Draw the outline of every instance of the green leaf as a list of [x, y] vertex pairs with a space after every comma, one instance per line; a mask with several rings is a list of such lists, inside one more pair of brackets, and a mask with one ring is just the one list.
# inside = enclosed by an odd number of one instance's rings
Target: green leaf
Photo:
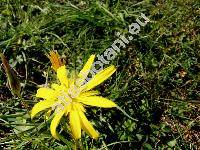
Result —
[[142, 135], [140, 134], [136, 134], [136, 136], [140, 142], [142, 139]]
[[147, 143], [144, 144], [144, 149], [151, 150], [153, 149], [151, 145]]
[[177, 141], [175, 140], [173, 140], [167, 143], [169, 145], [167, 146], [174, 147], [176, 145]]

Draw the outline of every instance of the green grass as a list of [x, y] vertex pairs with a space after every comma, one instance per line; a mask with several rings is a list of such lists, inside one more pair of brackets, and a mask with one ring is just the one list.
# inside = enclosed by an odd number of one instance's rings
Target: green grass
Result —
[[[64, 0], [31, 1], [19, 0], [1, 0], [0, 5], [0, 48], [18, 74], [20, 80], [23, 85], [22, 95], [28, 105], [28, 111], [39, 99], [35, 99], [35, 94], [40, 85], [45, 84], [47, 78], [49, 83], [56, 78], [50, 67], [50, 63], [46, 55], [50, 50], [54, 49], [58, 51], [65, 61], [70, 71], [76, 70], [78, 72], [91, 54], [101, 54], [118, 38], [115, 33], [119, 32], [125, 34], [128, 32], [127, 28], [131, 23], [135, 22], [140, 13], [144, 13], [152, 21], [142, 28], [140, 32], [129, 45], [118, 54], [115, 60], [110, 63], [117, 66], [117, 72], [108, 80], [97, 88], [104, 96], [113, 100], [133, 118], [139, 121], [133, 121], [117, 109], [109, 109], [87, 108], [87, 117], [95, 124], [95, 128], [101, 133], [101, 137], [97, 141], [93, 140], [87, 135], [83, 135], [82, 142], [84, 149], [198, 149], [200, 146], [200, 117], [200, 111], [199, 107], [200, 97], [199, 89], [200, 85], [200, 36], [199, 32], [200, 22], [199, 13], [200, 3], [195, 0], [178, 0], [174, 2], [170, 0], [162, 1], [149, 0], [139, 1], [114, 0], [96, 1], [92, 0], [86, 1], [73, 0], [69, 2]], [[23, 103], [17, 98], [13, 97], [6, 86], [6, 76], [1, 68], [0, 73], [0, 145], [1, 149], [73, 149], [73, 141], [68, 130], [62, 133], [66, 140], [64, 141], [58, 141], [52, 138], [49, 129], [50, 121], [44, 122], [44, 117], [38, 117], [35, 121], [35, 126], [27, 114], [27, 110]], [[79, 59], [83, 61], [83, 65], [78, 62]]]

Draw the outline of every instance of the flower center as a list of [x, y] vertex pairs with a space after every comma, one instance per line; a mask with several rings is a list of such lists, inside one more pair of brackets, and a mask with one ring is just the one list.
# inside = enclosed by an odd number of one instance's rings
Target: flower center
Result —
[[74, 100], [81, 92], [81, 90], [75, 85], [71, 85], [69, 89], [67, 91], [63, 90], [59, 91], [59, 96], [57, 97], [58, 101], [52, 106], [52, 109], [57, 111], [64, 110], [64, 108], [65, 108], [73, 102], [73, 98]]
[[70, 94], [68, 94], [64, 91], [60, 91], [60, 93], [58, 94], [60, 94], [57, 98], [58, 101], [56, 102], [55, 103], [52, 107], [52, 110], [54, 110], [58, 113], [60, 113], [58, 112], [64, 110], [67, 106], [71, 104], [73, 100], [69, 95]]
[[61, 103], [65, 106], [68, 106], [73, 100], [72, 96], [65, 92], [66, 91], [61, 91], [59, 97], [58, 95], [58, 99], [60, 102]]

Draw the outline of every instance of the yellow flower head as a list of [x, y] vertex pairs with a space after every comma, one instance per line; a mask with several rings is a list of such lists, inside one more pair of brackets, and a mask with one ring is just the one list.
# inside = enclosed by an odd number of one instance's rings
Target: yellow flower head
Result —
[[35, 117], [36, 114], [41, 111], [47, 109], [51, 109], [55, 110], [54, 113], [54, 117], [51, 123], [50, 128], [51, 133], [53, 137], [59, 140], [59, 135], [56, 129], [60, 121], [63, 116], [69, 116], [69, 122], [73, 137], [77, 139], [81, 138], [81, 128], [94, 139], [98, 138], [99, 134], [93, 127], [84, 114], [86, 111], [84, 107], [85, 105], [92, 106], [102, 107], [106, 108], [117, 107], [117, 105], [112, 101], [97, 95], [99, 94], [97, 91], [91, 90], [95, 87], [104, 81], [112, 75], [116, 70], [116, 69], [113, 65], [99, 72], [87, 83], [83, 84], [91, 68], [94, 61], [95, 56], [92, 54], [79, 74], [77, 78], [68, 78], [67, 70], [65, 66], [61, 66], [61, 67], [57, 69], [57, 77], [60, 83], [61, 84], [52, 84], [50, 88], [40, 88], [37, 92], [36, 97], [45, 99], [36, 104], [33, 108], [31, 112], [31, 118]]
[[64, 64], [61, 60], [59, 55], [57, 51], [50, 51], [49, 55], [46, 56], [50, 59], [52, 66], [52, 67], [56, 72], [58, 68], [64, 65]]

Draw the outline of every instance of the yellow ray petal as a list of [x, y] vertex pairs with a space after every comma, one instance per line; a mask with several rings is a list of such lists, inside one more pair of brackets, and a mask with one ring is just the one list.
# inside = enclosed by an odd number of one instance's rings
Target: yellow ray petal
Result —
[[117, 105], [112, 101], [102, 97], [98, 96], [92, 96], [88, 97], [80, 97], [76, 98], [79, 100], [77, 101], [87, 105], [100, 107], [109, 108], [113, 107], [117, 107]]
[[99, 91], [97, 91], [91, 90], [93, 91], [88, 91], [80, 94], [81, 98], [83, 96], [84, 97], [96, 95], [100, 94]]
[[78, 111], [74, 106], [71, 110], [69, 115], [70, 123], [71, 130], [74, 138], [77, 139], [81, 138], [81, 130], [80, 119], [78, 113]]
[[36, 114], [43, 110], [44, 110], [51, 107], [55, 102], [46, 100], [38, 102], [36, 105], [35, 104], [31, 111], [31, 118], [34, 118]]
[[67, 91], [67, 89], [65, 85], [52, 84], [51, 87], [51, 88], [55, 90], [56, 94], [58, 94], [57, 96], [59, 96], [59, 94], [61, 91]]
[[61, 67], [57, 69], [57, 77], [59, 80], [61, 84], [64, 84], [68, 89], [69, 83], [69, 81], [67, 75], [67, 71], [65, 67], [66, 66], [61, 66]]
[[50, 100], [51, 99], [52, 100], [56, 98], [56, 92], [53, 90], [49, 88], [39, 88], [37, 91], [36, 97]]
[[84, 85], [85, 89], [85, 91], [87, 91], [91, 89], [100, 84], [112, 75], [116, 70], [116, 69], [113, 65], [101, 71], [94, 76], [89, 82]]
[[80, 103], [74, 103], [74, 105], [78, 111], [86, 112], [86, 111], [82, 104]]
[[67, 110], [66, 108], [65, 110], [61, 110], [57, 113], [55, 115], [52, 121], [50, 126], [50, 130], [52, 135], [55, 139], [59, 140], [58, 134], [56, 130], [56, 129], [59, 124], [62, 117], [65, 113]]
[[65, 116], [67, 116], [71, 110], [72, 106], [70, 103], [67, 107], [66, 111], [65, 112]]
[[83, 83], [87, 76], [91, 68], [94, 61], [95, 55], [91, 55], [87, 62], [86, 63], [83, 68], [80, 72], [78, 76], [80, 78], [78, 82], [79, 82], [79, 84]]
[[88, 120], [82, 111], [79, 111], [80, 120], [81, 124], [81, 128], [88, 134], [89, 134], [92, 138], [97, 139], [99, 136], [98, 132], [94, 129], [92, 125]]
[[59, 91], [60, 89], [60, 85], [58, 84], [53, 83], [51, 86], [51, 88], [55, 89], [53, 90]]

